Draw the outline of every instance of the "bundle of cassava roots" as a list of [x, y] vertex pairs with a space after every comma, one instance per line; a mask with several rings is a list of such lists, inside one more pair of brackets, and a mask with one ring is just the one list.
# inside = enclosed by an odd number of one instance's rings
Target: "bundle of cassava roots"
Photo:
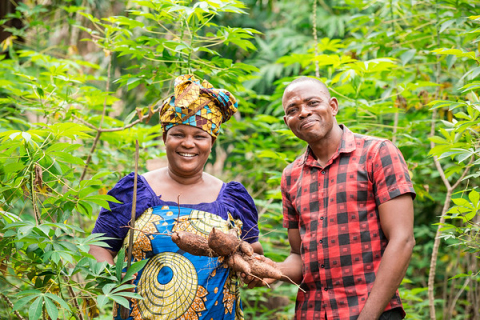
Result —
[[208, 240], [204, 237], [185, 231], [177, 231], [171, 234], [172, 241], [182, 250], [196, 256], [224, 257], [224, 262], [233, 270], [253, 277], [262, 280], [268, 278], [280, 280], [287, 277], [283, 275], [274, 262], [261, 256], [256, 255], [251, 245], [247, 242], [240, 239], [236, 236], [236, 229], [230, 229], [231, 233], [225, 233], [217, 229], [213, 228], [209, 235]]

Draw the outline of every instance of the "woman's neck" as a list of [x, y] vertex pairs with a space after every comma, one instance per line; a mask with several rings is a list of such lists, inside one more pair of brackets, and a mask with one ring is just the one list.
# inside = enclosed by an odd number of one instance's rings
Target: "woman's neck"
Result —
[[183, 186], [196, 185], [202, 184], [204, 181], [204, 177], [203, 172], [200, 172], [190, 176], [175, 174], [177, 173], [173, 172], [168, 166], [166, 172], [167, 177], [171, 179], [171, 180], [179, 185]]

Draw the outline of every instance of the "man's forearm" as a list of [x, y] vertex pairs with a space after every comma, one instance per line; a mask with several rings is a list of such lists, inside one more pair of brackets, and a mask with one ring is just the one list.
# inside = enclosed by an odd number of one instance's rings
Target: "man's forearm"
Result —
[[415, 242], [413, 238], [402, 241], [392, 242], [388, 244], [381, 261], [376, 277], [375, 282], [363, 309], [360, 314], [358, 320], [371, 320], [378, 319], [393, 296], [398, 288], [407, 270]]
[[302, 271], [302, 260], [300, 255], [295, 253], [291, 253], [285, 260], [285, 261], [277, 264], [282, 273], [288, 277], [294, 282], [297, 284], [300, 284], [303, 278]]

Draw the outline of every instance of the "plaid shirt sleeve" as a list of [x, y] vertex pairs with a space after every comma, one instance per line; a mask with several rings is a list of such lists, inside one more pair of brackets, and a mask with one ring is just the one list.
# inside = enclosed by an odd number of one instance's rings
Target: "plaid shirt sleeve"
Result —
[[413, 188], [406, 163], [399, 149], [389, 140], [383, 140], [379, 146], [373, 160], [373, 184], [375, 199], [377, 206], [403, 194], [411, 193], [413, 200], [415, 197], [415, 192]]
[[293, 164], [291, 164], [285, 168], [282, 175], [281, 182], [281, 189], [283, 208], [283, 227], [290, 229], [299, 229], [299, 217], [293, 205], [287, 190], [289, 190], [291, 185], [291, 180], [293, 179], [292, 174], [292, 170]]

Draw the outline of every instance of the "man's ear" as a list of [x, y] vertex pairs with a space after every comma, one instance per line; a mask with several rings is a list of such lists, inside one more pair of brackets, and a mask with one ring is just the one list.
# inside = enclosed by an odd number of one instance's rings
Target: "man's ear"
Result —
[[338, 101], [335, 97], [331, 97], [329, 101], [329, 104], [332, 109], [332, 113], [334, 117], [335, 116], [338, 114]]

